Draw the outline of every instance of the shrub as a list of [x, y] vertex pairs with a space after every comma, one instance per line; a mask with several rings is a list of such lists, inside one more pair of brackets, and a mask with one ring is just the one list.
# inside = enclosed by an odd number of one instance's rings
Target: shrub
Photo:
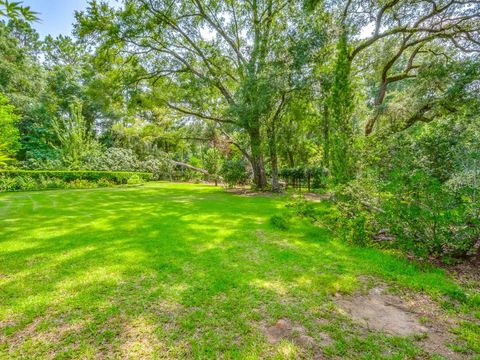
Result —
[[423, 255], [429, 254], [455, 257], [462, 256], [467, 253], [479, 239], [480, 232], [480, 221], [469, 210], [473, 204], [464, 201], [463, 197], [458, 197], [438, 180], [419, 170], [417, 173], [407, 177], [400, 175], [393, 179], [389, 189], [394, 195], [387, 198], [382, 202], [383, 211], [377, 217], [380, 222], [388, 225], [391, 230], [398, 238], [402, 245]]
[[[67, 187], [67, 183], [61, 179], [51, 178], [46, 178], [44, 182], [43, 181], [44, 186], [39, 189], [58, 189], [65, 188]], [[18, 190], [22, 190], [24, 189], [20, 189]]]
[[109, 148], [99, 156], [97, 156], [87, 159], [84, 167], [92, 170], [103, 171], [137, 171], [141, 169], [142, 165], [136, 155], [131, 149], [118, 148], [112, 147], [114, 148]]
[[[382, 242], [384, 246], [394, 246], [421, 256], [462, 257], [473, 251], [480, 238], [480, 221], [476, 215], [475, 204], [467, 201], [462, 196], [458, 196], [446, 186], [442, 184], [436, 179], [418, 170], [415, 174], [404, 175], [400, 174], [392, 175], [388, 181], [381, 182], [366, 178], [352, 181], [337, 192], [336, 200], [338, 209], [342, 212], [339, 222], [338, 227], [348, 240], [361, 244], [367, 244], [373, 242]], [[380, 241], [386, 239], [390, 241]]]
[[65, 168], [63, 165], [61, 160], [56, 158], [52, 159], [42, 159], [30, 158], [22, 163], [22, 167], [27, 170], [60, 170]]
[[115, 185], [115, 183], [106, 179], [102, 178], [103, 179], [98, 180], [97, 185], [99, 187], [110, 187]]
[[87, 181], [89, 180], [80, 179], [76, 179], [64, 185], [66, 187], [74, 189], [78, 189], [93, 188], [97, 186], [97, 184], [93, 182]]
[[[285, 210], [280, 214], [275, 215], [270, 218], [270, 224], [275, 227], [282, 230], [288, 230], [293, 222], [294, 223], [298, 220], [302, 221], [305, 220], [311, 223], [316, 223], [321, 218], [325, 218], [329, 222], [326, 226], [330, 226], [330, 219], [323, 212], [326, 210], [323, 210], [314, 203], [308, 201], [302, 197], [293, 197], [285, 206]], [[327, 209], [328, 213], [332, 213], [331, 209]]]
[[204, 155], [204, 159], [203, 161], [205, 168], [209, 173], [211, 175], [213, 182], [214, 180], [215, 185], [217, 185], [219, 178], [218, 180], [218, 175], [221, 168], [222, 163], [222, 159], [220, 151], [216, 148], [211, 148], [207, 150], [207, 151]]
[[345, 240], [358, 244], [364, 245], [372, 240], [376, 230], [384, 228], [376, 222], [376, 217], [380, 211], [382, 199], [385, 199], [378, 188], [378, 183], [372, 178], [366, 177], [361, 180], [354, 180], [346, 185], [336, 188], [335, 201], [338, 209], [342, 215], [338, 217], [336, 226], [340, 236]]
[[21, 176], [17, 178], [16, 179], [18, 189], [29, 191], [27, 190], [35, 190], [37, 187], [37, 183], [32, 177], [28, 176]]
[[23, 168], [29, 170], [55, 170], [62, 171], [66, 169], [71, 170], [78, 170], [100, 172], [147, 172], [153, 174], [154, 179], [158, 180], [166, 178], [166, 174], [173, 174], [175, 170], [171, 163], [166, 158], [147, 156], [144, 161], [140, 160], [135, 153], [130, 149], [111, 147], [102, 152], [98, 150], [90, 152], [87, 156], [83, 157], [81, 163], [76, 167], [71, 168], [65, 163], [60, 160], [60, 152], [49, 154], [52, 158], [30, 158], [22, 163]]
[[314, 205], [303, 198], [295, 198], [287, 204], [287, 207], [293, 210], [294, 215], [302, 218], [306, 218], [313, 222], [317, 220], [318, 216]]
[[288, 230], [290, 226], [289, 222], [285, 215], [275, 215], [270, 218], [270, 224], [275, 227], [281, 230]]
[[143, 179], [139, 176], [136, 174], [134, 175], [133, 175], [129, 178], [127, 183], [130, 185], [136, 185], [141, 184], [143, 183]]
[[148, 156], [142, 164], [141, 170], [145, 172], [149, 172], [153, 174], [153, 179], [157, 180], [166, 179], [172, 180], [172, 176], [175, 172], [174, 165], [166, 159], [156, 158], [152, 156]]
[[17, 186], [17, 182], [15, 178], [5, 177], [7, 176], [0, 175], [0, 191], [14, 191], [18, 189]]
[[246, 184], [249, 178], [249, 174], [246, 169], [247, 163], [243, 160], [237, 160], [226, 160], [221, 167], [220, 174], [224, 179], [228, 186], [232, 187], [239, 184]]

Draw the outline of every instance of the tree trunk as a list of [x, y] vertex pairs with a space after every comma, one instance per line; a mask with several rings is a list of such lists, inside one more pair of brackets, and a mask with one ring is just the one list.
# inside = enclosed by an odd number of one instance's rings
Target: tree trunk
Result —
[[370, 118], [368, 120], [365, 126], [365, 136], [369, 136], [373, 132], [374, 126], [379, 116], [379, 109], [375, 110], [375, 114]]
[[278, 179], [278, 163], [276, 151], [275, 149], [275, 153], [271, 154], [272, 177], [272, 191], [274, 192], [278, 192], [280, 191], [280, 187]]
[[293, 153], [291, 150], [287, 150], [287, 155], [290, 169], [291, 167], [292, 169], [295, 165], [295, 163]]
[[173, 165], [182, 167], [187, 168], [194, 171], [199, 172], [205, 175], [211, 176], [211, 175], [207, 170], [190, 165], [185, 163], [172, 160], [169, 160]]
[[254, 186], [259, 190], [263, 190], [267, 187], [267, 182], [265, 174], [265, 169], [263, 156], [261, 147], [261, 143], [260, 128], [249, 129], [250, 142], [251, 146], [251, 154], [250, 161], [252, 165], [254, 180]]
[[330, 168], [330, 139], [329, 116], [328, 109], [329, 108], [325, 107], [323, 117], [323, 132], [324, 148], [323, 157], [324, 165], [328, 168]]
[[278, 178], [278, 160], [276, 142], [276, 136], [275, 121], [273, 120], [268, 132], [269, 140], [269, 145], [270, 157], [272, 172], [272, 191], [277, 193], [280, 189]]

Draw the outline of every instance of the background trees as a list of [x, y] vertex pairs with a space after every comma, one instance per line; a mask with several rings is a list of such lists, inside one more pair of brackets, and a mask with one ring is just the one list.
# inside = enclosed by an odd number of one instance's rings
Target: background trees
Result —
[[264, 127], [271, 117], [278, 117], [284, 104], [285, 94], [296, 89], [289, 64], [295, 61], [289, 49], [294, 43], [298, 34], [293, 26], [300, 9], [287, 1], [264, 0], [246, 1], [191, 1], [180, 4], [174, 1], [139, 1], [125, 1], [125, 6], [118, 11], [93, 1], [87, 13], [79, 16], [79, 32], [84, 38], [93, 37], [99, 45], [99, 53], [118, 51], [129, 59], [135, 59], [142, 67], [143, 73], [137, 80], [151, 80], [144, 86], [150, 86], [160, 78], [170, 80], [168, 92], [162, 99], [163, 104], [175, 113], [215, 123], [222, 131], [232, 136], [236, 132], [243, 133], [248, 140], [246, 144], [237, 144], [251, 164], [254, 176], [254, 184], [261, 189], [266, 187], [264, 156]]
[[12, 157], [19, 148], [20, 147], [19, 138], [19, 131], [15, 125], [19, 118], [15, 113], [14, 107], [8, 103], [8, 99], [4, 96], [0, 94], [0, 166], [4, 166]]
[[[0, 1], [0, 92], [4, 95], [2, 124], [8, 124], [16, 140], [2, 148], [17, 160], [9, 166], [49, 169], [142, 170], [154, 172], [157, 178], [191, 180], [223, 180], [230, 184], [253, 184], [256, 188], [280, 191], [286, 179], [315, 169], [315, 185], [336, 193], [355, 231], [373, 237], [376, 231], [388, 229], [400, 238], [430, 238], [419, 230], [436, 227], [430, 251], [439, 252], [447, 238], [462, 238], [460, 249], [471, 248], [478, 237], [478, 215], [472, 210], [477, 204], [474, 164], [479, 161], [476, 140], [480, 110], [479, 86], [480, 12], [477, 0], [357, 1], [296, 2], [276, 0], [220, 1], [124, 0], [114, 7], [92, 0], [86, 12], [78, 13], [74, 36], [40, 39], [29, 23], [34, 18], [22, 15], [21, 5]], [[405, 225], [424, 218], [425, 223], [419, 227]], [[450, 229], [439, 236], [438, 226]]]

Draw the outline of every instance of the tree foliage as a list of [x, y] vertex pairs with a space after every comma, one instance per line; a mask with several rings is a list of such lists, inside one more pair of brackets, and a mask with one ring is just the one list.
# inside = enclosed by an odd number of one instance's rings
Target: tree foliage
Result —
[[86, 125], [86, 121], [82, 114], [82, 109], [80, 103], [71, 103], [69, 112], [59, 119], [54, 119], [53, 128], [60, 144], [57, 148], [61, 154], [64, 163], [66, 167], [76, 169], [80, 168], [82, 160], [92, 153], [98, 150], [98, 144], [93, 137]]
[[22, 2], [16, 1], [4, 0], [0, 0], [0, 18], [4, 17], [12, 19], [23, 19], [27, 21], [33, 21], [38, 20], [38, 13], [32, 10], [30, 6], [26, 6], [22, 5]]

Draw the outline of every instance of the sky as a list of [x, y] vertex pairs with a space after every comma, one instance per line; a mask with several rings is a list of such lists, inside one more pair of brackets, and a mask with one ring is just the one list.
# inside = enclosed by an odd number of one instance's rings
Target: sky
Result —
[[[88, 0], [20, 0], [24, 3], [22, 4], [31, 6], [32, 10], [38, 12], [40, 20], [32, 24], [33, 26], [39, 33], [42, 38], [49, 34], [55, 36], [62, 34], [65, 35], [70, 35], [73, 28], [74, 16], [74, 10], [84, 10], [87, 6]], [[115, 0], [108, 0], [114, 4]]]
[[[31, 6], [32, 10], [38, 12], [40, 20], [32, 24], [39, 33], [42, 38], [49, 34], [55, 37], [61, 34], [66, 35], [70, 35], [73, 29], [74, 13], [77, 10], [84, 10], [87, 6], [89, 0], [20, 0], [25, 5]], [[367, 25], [362, 31], [360, 38], [363, 38], [369, 35], [373, 29], [373, 26]], [[112, 5], [117, 3], [118, 0], [108, 0]], [[210, 33], [204, 34], [206, 38], [212, 37]]]

